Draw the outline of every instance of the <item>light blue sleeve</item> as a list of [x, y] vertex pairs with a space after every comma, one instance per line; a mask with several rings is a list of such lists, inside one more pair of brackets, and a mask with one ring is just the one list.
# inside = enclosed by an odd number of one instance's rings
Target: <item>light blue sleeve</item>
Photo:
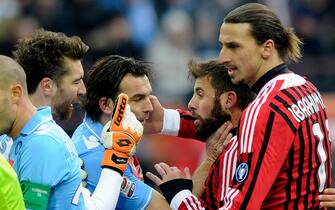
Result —
[[52, 137], [45, 135], [47, 136], [42, 136], [34, 137], [22, 147], [22, 152], [17, 161], [19, 181], [27, 180], [32, 182], [50, 186], [52, 188], [49, 201], [48, 209], [58, 210], [63, 209], [84, 209], [84, 203], [82, 195], [80, 195], [78, 200], [74, 201], [76, 193], [78, 190], [81, 182], [79, 160], [77, 156], [76, 157], [72, 156], [64, 142], [58, 141]]
[[25, 180], [51, 186], [52, 187], [56, 186], [60, 182], [64, 179], [69, 172], [68, 161], [65, 155], [66, 150], [64, 151], [65, 147], [51, 137], [49, 136], [36, 136], [31, 139], [23, 146], [21, 155], [18, 158], [18, 169], [18, 173], [20, 181]]
[[128, 164], [123, 176], [126, 176], [133, 184], [133, 192], [131, 195], [124, 193], [120, 192], [120, 194], [117, 205], [116, 209], [119, 210], [123, 209], [132, 210], [139, 210], [146, 209], [152, 198], [153, 189], [142, 181], [136, 178], [133, 173], [130, 166]]

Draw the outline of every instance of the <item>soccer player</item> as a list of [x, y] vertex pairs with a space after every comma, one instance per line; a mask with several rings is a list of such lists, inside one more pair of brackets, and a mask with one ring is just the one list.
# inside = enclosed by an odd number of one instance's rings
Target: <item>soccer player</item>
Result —
[[[320, 208], [318, 194], [331, 184], [330, 143], [327, 118], [324, 104], [319, 93], [312, 83], [300, 76], [288, 70], [286, 62], [295, 61], [301, 57], [300, 46], [301, 42], [290, 28], [285, 28], [272, 10], [262, 4], [253, 3], [240, 6], [229, 13], [225, 18], [221, 27], [219, 41], [223, 45], [219, 56], [221, 62], [228, 68], [228, 72], [234, 84], [248, 84], [258, 96], [243, 112], [237, 134], [238, 145], [237, 152], [237, 163], [234, 178], [225, 197], [227, 201], [222, 208], [245, 209], [259, 209], [264, 208], [279, 209], [309, 209]], [[175, 198], [182, 202], [178, 209], [187, 209], [186, 203], [190, 193], [186, 190], [178, 193]]]
[[[33, 118], [32, 124], [28, 125], [27, 132], [33, 132], [36, 127], [32, 126], [36, 123], [36, 126], [44, 123], [54, 125], [51, 114], [51, 110], [55, 110], [54, 114], [62, 119], [66, 119], [71, 115], [73, 107], [72, 103], [78, 102], [77, 98], [86, 92], [82, 79], [83, 75], [83, 71], [80, 59], [87, 50], [87, 46], [77, 37], [68, 37], [64, 34], [41, 30], [39, 30], [30, 37], [19, 42], [18, 48], [14, 53], [16, 59], [25, 66], [28, 76], [28, 82], [29, 96], [36, 105], [40, 107], [36, 113], [39, 117]], [[55, 144], [64, 149], [64, 143], [68, 151], [63, 151], [66, 157], [58, 156], [52, 156], [53, 152], [57, 152], [57, 147], [51, 144], [46, 148], [42, 149], [45, 145], [40, 145], [43, 152], [38, 153], [40, 157], [35, 156], [35, 151], [31, 152], [29, 151], [39, 147], [33, 144], [26, 148], [27, 154], [32, 155], [31, 161], [25, 164], [21, 163], [14, 164], [14, 168], [16, 167], [20, 181], [36, 182], [53, 189], [51, 191], [49, 204], [44, 204], [50, 208], [57, 208], [65, 205], [69, 208], [81, 208], [85, 205], [88, 209], [95, 209], [114, 208], [116, 204], [116, 200], [113, 196], [118, 197], [119, 193], [118, 187], [121, 186], [123, 170], [115, 170], [103, 169], [104, 173], [101, 174], [101, 182], [100, 186], [91, 197], [86, 192], [80, 185], [80, 174], [79, 159], [73, 143], [60, 127], [56, 126], [58, 131], [50, 132], [51, 138], [57, 138]], [[18, 157], [16, 147], [21, 147], [21, 141], [15, 141], [14, 145], [11, 150], [10, 161], [15, 162], [22, 159]], [[56, 171], [44, 174], [46, 166], [52, 167], [57, 160], [63, 163], [51, 168]], [[60, 175], [60, 177], [53, 177], [56, 172]], [[40, 164], [43, 157], [45, 160], [44, 164]], [[125, 159], [123, 165], [129, 160]], [[116, 186], [112, 189], [108, 186]], [[85, 198], [83, 201], [82, 191]], [[32, 169], [35, 173], [28, 171]], [[53, 106], [50, 108], [45, 106]]]
[[[221, 130], [220, 126], [230, 120], [232, 124], [228, 129], [237, 127], [242, 110], [252, 101], [254, 95], [250, 89], [245, 85], [237, 86], [232, 83], [225, 67], [221, 64], [214, 60], [203, 62], [198, 62], [191, 60], [189, 64], [189, 73], [195, 80], [193, 96], [188, 105], [194, 120], [189, 117], [187, 122], [185, 115], [183, 120], [170, 118], [171, 121], [179, 121], [181, 125], [179, 130], [175, 130], [181, 135], [191, 135], [191, 133], [200, 139], [211, 139], [210, 137], [217, 129]], [[211, 169], [203, 171], [207, 173], [205, 176], [206, 181], [198, 192], [194, 192], [194, 187], [191, 180], [179, 180], [161, 185], [162, 180], [150, 172], [146, 175], [158, 185], [159, 185], [167, 199], [170, 202], [175, 191], [188, 185], [190, 191], [201, 196], [204, 204], [207, 209], [218, 209], [224, 201], [224, 194], [227, 190], [234, 168], [234, 160], [236, 160], [236, 152], [237, 142], [236, 137], [228, 140], [230, 140], [225, 148], [216, 148], [219, 152], [216, 156], [214, 153], [208, 154], [207, 158], [200, 167], [208, 167]], [[164, 176], [164, 174], [169, 168], [165, 163], [155, 164], [155, 166], [160, 175]], [[196, 129], [185, 129], [189, 123], [194, 123]], [[164, 114], [165, 121], [169, 118], [166, 114], [172, 116], [172, 110]], [[172, 173], [181, 173], [178, 169], [171, 167]], [[193, 182], [197, 182], [194, 177], [200, 169], [198, 168], [193, 177]], [[171, 205], [172, 209], [176, 204], [172, 201]], [[235, 134], [235, 128], [230, 132]], [[171, 132], [173, 128], [169, 128]], [[189, 173], [187, 178], [190, 178]]]
[[[103, 127], [111, 117], [116, 97], [119, 93], [123, 92], [129, 96], [129, 104], [133, 113], [134, 113], [139, 121], [143, 124], [148, 120], [152, 111], [152, 106], [149, 97], [152, 92], [150, 81], [151, 77], [151, 71], [147, 63], [140, 61], [115, 55], [111, 55], [99, 59], [88, 72], [86, 85], [87, 91], [86, 100], [84, 104], [86, 115], [82, 123], [75, 131], [72, 138], [80, 157], [84, 163], [84, 169], [87, 173], [87, 188], [93, 193], [99, 180], [101, 170], [100, 163], [104, 153], [104, 148], [102, 144], [101, 133]], [[142, 171], [136, 156], [129, 159], [129, 163], [124, 174], [125, 177], [124, 182], [117, 205], [117, 209], [170, 209], [164, 197], [143, 182], [143, 178]]]
[[[10, 210], [14, 209], [21, 210], [25, 209], [22, 193], [18, 180], [17, 176], [15, 172], [4, 157], [0, 154], [0, 186], [1, 184], [0, 193], [0, 209], [5, 210]], [[0, 113], [3, 113], [2, 112], [1, 107], [0, 109]], [[0, 89], [0, 93], [2, 94], [2, 92]], [[0, 115], [1, 118], [1, 114]]]
[[[61, 120], [65, 120], [70, 118], [73, 110], [73, 104], [78, 102], [80, 97], [86, 93], [86, 90], [83, 81], [84, 72], [82, 67], [81, 60], [89, 48], [79, 37], [67, 37], [65, 34], [48, 31], [41, 29], [33, 33], [31, 37], [20, 40], [16, 46], [16, 50], [13, 52], [15, 60], [23, 67], [26, 73], [29, 98], [36, 107], [47, 106], [51, 106], [53, 116]], [[7, 156], [4, 151], [11, 148], [12, 140], [2, 136], [1, 142], [3, 149], [3, 154]]]

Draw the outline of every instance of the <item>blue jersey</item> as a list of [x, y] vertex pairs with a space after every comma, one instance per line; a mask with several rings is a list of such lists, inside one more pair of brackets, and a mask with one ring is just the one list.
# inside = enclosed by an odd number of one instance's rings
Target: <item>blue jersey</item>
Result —
[[82, 195], [78, 192], [78, 188], [80, 191], [81, 181], [79, 161], [77, 153], [72, 141], [64, 131], [55, 122], [52, 118], [50, 107], [41, 107], [25, 125], [18, 136], [14, 140], [14, 142], [9, 154], [10, 162], [17, 174], [20, 181], [28, 181], [50, 186], [51, 192], [48, 205], [48, 209], [85, 209]]
[[[80, 158], [84, 161], [84, 169], [87, 173], [87, 187], [92, 194], [97, 184], [102, 170], [101, 163], [105, 150], [102, 144], [101, 135], [103, 127], [101, 123], [97, 122], [93, 122], [90, 118], [86, 116], [83, 122], [75, 131], [72, 137]], [[142, 175], [139, 168], [134, 165], [134, 159], [130, 159], [129, 163], [124, 173], [124, 177], [127, 177], [128, 181], [124, 181], [123, 185], [126, 189], [121, 190], [116, 209], [120, 209], [135, 210], [145, 209], [148, 205], [152, 197], [153, 189], [140, 180], [136, 177], [138, 174]]]

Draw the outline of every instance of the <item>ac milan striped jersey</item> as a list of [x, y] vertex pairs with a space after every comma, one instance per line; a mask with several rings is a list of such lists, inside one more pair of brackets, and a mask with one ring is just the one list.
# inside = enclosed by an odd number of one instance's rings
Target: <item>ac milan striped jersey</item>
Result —
[[[263, 85], [256, 98], [243, 112], [238, 132], [238, 147], [237, 156], [238, 160], [233, 181], [226, 197], [229, 203], [226, 207], [234, 209], [310, 209], [319, 208], [318, 193], [330, 185], [331, 179], [330, 143], [327, 118], [324, 104], [318, 91], [309, 81], [291, 72], [287, 72], [286, 66], [282, 65], [272, 70], [287, 73], [275, 75]], [[271, 72], [264, 76], [268, 77]]]
[[[227, 188], [223, 188], [213, 191], [222, 192], [220, 199], [207, 197], [203, 202], [194, 196], [187, 190], [180, 191], [173, 199], [170, 206], [174, 209], [208, 209], [212, 208], [223, 209], [319, 209], [318, 194], [331, 185], [330, 143], [327, 118], [324, 104], [318, 91], [311, 83], [300, 76], [288, 71], [285, 65], [280, 65], [267, 73], [259, 80], [253, 88], [258, 94], [256, 99], [243, 112], [238, 132], [237, 147], [237, 161], [232, 180]], [[216, 164], [222, 167], [226, 164], [217, 160]], [[222, 187], [225, 183], [221, 181]], [[218, 176], [215, 172], [213, 176]]]

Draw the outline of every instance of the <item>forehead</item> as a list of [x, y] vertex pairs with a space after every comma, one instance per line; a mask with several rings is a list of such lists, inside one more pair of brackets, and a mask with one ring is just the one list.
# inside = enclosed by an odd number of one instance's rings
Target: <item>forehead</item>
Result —
[[250, 32], [251, 27], [249, 23], [224, 23], [221, 25], [220, 32], [219, 41], [224, 44], [224, 43], [235, 42], [243, 42], [247, 41], [254, 40]]
[[127, 94], [130, 98], [131, 97], [138, 94], [145, 95], [150, 95], [152, 91], [152, 88], [149, 80], [147, 76], [145, 75], [136, 77], [130, 74], [126, 74], [123, 78], [120, 84], [120, 91]]
[[199, 88], [200, 89], [204, 91], [209, 93], [213, 93], [215, 92], [213, 87], [210, 82], [210, 77], [208, 76], [203, 76], [205, 77], [200, 77], [195, 80], [194, 89], [196, 92]]
[[68, 58], [65, 58], [64, 61], [64, 66], [62, 67], [66, 68], [67, 72], [63, 77], [63, 79], [75, 79], [82, 78], [84, 74], [83, 68], [82, 65], [81, 60], [76, 60]]

